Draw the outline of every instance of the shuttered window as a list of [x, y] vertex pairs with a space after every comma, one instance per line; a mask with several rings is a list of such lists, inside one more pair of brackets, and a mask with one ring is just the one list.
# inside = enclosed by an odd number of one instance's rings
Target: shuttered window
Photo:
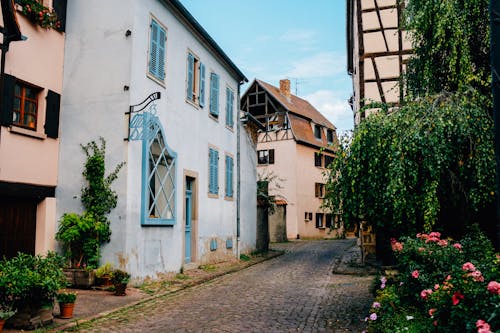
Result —
[[159, 80], [164, 81], [165, 75], [165, 53], [166, 31], [158, 22], [152, 19], [151, 23], [150, 40], [150, 50], [149, 69], [149, 73]]
[[225, 162], [226, 170], [226, 176], [225, 189], [226, 197], [233, 197], [233, 173], [234, 165], [233, 158], [230, 156], [226, 156]]
[[202, 107], [204, 107], [205, 103], [205, 66], [204, 64], [200, 62], [199, 67], [199, 85], [200, 89], [199, 94], [199, 105]]
[[210, 114], [214, 116], [214, 117], [218, 117], [219, 113], [219, 75], [215, 73], [211, 73], [210, 82]]
[[193, 93], [194, 85], [194, 56], [190, 53], [188, 53], [187, 64], [187, 93], [186, 98], [191, 101], [193, 101], [194, 97], [194, 91]]
[[47, 97], [46, 115], [45, 130], [46, 135], [51, 138], [58, 138], [59, 122], [60, 108], [60, 104], [61, 96], [53, 91], [49, 90]]
[[226, 88], [226, 125], [230, 127], [233, 127], [234, 123], [233, 115], [234, 95], [233, 91], [229, 88]]
[[209, 193], [212, 194], [218, 194], [218, 151], [212, 148], [209, 148]]

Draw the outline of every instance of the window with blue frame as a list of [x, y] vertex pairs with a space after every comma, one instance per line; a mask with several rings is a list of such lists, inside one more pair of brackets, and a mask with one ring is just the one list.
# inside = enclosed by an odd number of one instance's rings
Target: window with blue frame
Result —
[[214, 195], [218, 195], [219, 186], [218, 185], [218, 161], [219, 159], [218, 154], [219, 154], [217, 150], [213, 148], [209, 148], [209, 186], [208, 193]]
[[158, 22], [154, 19], [151, 19], [150, 30], [150, 43], [148, 71], [150, 75], [159, 80], [163, 82], [165, 78], [165, 57], [166, 33], [166, 29]]
[[205, 66], [193, 53], [189, 52], [187, 60], [187, 84], [186, 99], [192, 103], [199, 105], [200, 107], [204, 107], [205, 103]]
[[232, 156], [226, 155], [225, 161], [225, 165], [226, 169], [225, 172], [226, 177], [225, 188], [225, 195], [228, 199], [233, 197], [233, 181], [234, 161]]
[[210, 76], [210, 114], [214, 117], [218, 118], [219, 112], [219, 75], [217, 74], [212, 72]]
[[231, 127], [231, 129], [234, 125], [234, 115], [233, 117], [234, 110], [233, 112], [234, 106], [233, 108], [234, 102], [234, 92], [228, 86], [226, 89], [226, 126]]
[[175, 181], [175, 170], [176, 154], [170, 151], [166, 144], [161, 130], [157, 128], [155, 133], [152, 135], [150, 140], [145, 141], [146, 149], [146, 159], [143, 171], [143, 209], [144, 215], [143, 224], [160, 225], [171, 225], [175, 223], [175, 194], [176, 190]]

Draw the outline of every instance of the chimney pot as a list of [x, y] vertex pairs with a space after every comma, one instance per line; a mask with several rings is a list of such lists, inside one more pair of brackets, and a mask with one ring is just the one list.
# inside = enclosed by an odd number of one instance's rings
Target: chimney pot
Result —
[[290, 80], [286, 79], [282, 79], [284, 80], [280, 80], [280, 93], [286, 97], [288, 99], [289, 99], [291, 94], [290, 91]]

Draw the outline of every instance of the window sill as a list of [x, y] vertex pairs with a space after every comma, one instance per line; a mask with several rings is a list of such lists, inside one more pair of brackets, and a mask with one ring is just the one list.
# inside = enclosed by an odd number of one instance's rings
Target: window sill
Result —
[[171, 226], [175, 225], [175, 219], [171, 219], [153, 218], [144, 218], [142, 225], [143, 226]]
[[216, 122], [218, 123], [219, 122], [219, 118], [218, 115], [215, 115], [209, 112], [209, 118], [210, 118]]
[[197, 109], [202, 109], [202, 107], [200, 105], [193, 101], [188, 99], [185, 99], [186, 103], [192, 106]]
[[152, 74], [148, 72], [147, 73], [147, 77], [164, 88], [166, 88], [166, 84], [165, 83], [163, 79], [163, 81], [158, 78]]
[[219, 195], [218, 194], [210, 193], [209, 191], [208, 196], [208, 197], [214, 199], [218, 199], [219, 197]]
[[229, 201], [234, 201], [234, 197], [230, 197], [226, 196], [225, 195], [224, 200]]
[[320, 227], [315, 227], [318, 229], [326, 229], [326, 228], [322, 226]]
[[22, 135], [35, 138], [38, 139], [43, 140], [47, 138], [47, 135], [43, 133], [35, 132], [37, 131], [30, 130], [12, 125], [9, 129], [10, 132], [13, 133]]
[[226, 125], [225, 128], [234, 133], [234, 126], [232, 126]]

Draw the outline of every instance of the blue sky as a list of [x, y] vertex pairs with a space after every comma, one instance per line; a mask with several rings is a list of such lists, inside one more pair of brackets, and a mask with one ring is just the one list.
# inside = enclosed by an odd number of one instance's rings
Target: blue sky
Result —
[[[296, 0], [180, 0], [183, 4], [248, 78], [251, 83], [255, 77], [278, 87], [280, 79], [290, 78], [292, 93], [307, 100], [321, 112], [338, 128], [339, 132], [353, 128], [353, 115], [347, 101], [352, 93], [352, 84], [346, 69], [345, 8], [345, 0], [314, 0], [310, 1]], [[244, 85], [242, 92], [246, 91], [248, 85]]]

